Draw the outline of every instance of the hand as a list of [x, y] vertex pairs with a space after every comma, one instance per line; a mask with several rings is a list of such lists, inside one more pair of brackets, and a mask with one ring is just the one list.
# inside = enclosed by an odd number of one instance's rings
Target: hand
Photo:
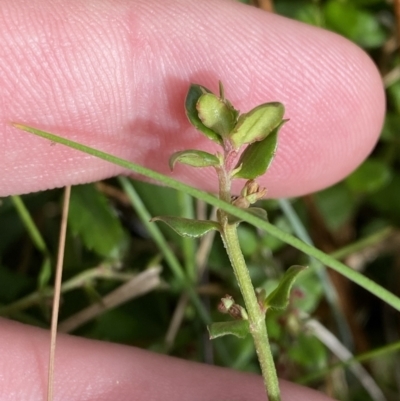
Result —
[[[96, 180], [122, 173], [118, 167], [14, 129], [9, 122], [20, 122], [64, 136], [166, 173], [168, 156], [174, 151], [187, 148], [213, 149], [201, 135], [192, 131], [184, 115], [183, 102], [190, 81], [216, 90], [219, 78], [224, 82], [227, 97], [243, 112], [263, 102], [280, 101], [286, 105], [286, 117], [291, 119], [281, 131], [278, 154], [269, 172], [260, 183], [268, 188], [269, 196], [294, 196], [317, 190], [340, 180], [363, 160], [375, 144], [382, 124], [384, 109], [384, 95], [379, 75], [369, 58], [357, 47], [337, 35], [227, 0], [180, 1], [130, 0], [108, 1], [84, 0], [62, 1], [29, 0], [3, 0], [0, 10], [0, 80], [1, 90], [0, 119], [2, 138], [0, 165], [0, 196], [15, 194]], [[167, 399], [199, 401], [216, 400], [261, 400], [265, 397], [260, 378], [156, 355], [140, 350], [60, 335], [56, 366], [56, 399], [75, 400]], [[48, 337], [47, 332], [2, 320], [0, 328], [1, 379], [0, 400], [44, 399], [46, 376]], [[205, 172], [179, 166], [173, 176], [207, 190], [215, 190]], [[283, 400], [327, 400], [324, 396], [288, 383], [282, 383]]]

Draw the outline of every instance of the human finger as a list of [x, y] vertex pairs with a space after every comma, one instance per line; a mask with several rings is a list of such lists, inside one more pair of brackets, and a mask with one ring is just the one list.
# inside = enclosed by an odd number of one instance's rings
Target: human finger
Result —
[[[143, 399], [155, 401], [169, 399], [176, 401], [205, 401], [224, 400], [237, 401], [245, 399], [249, 401], [264, 400], [265, 394], [261, 378], [256, 375], [240, 373], [228, 369], [191, 362], [152, 353], [131, 347], [96, 341], [60, 334], [57, 340], [57, 348], [56, 352], [54, 401], [105, 401]], [[0, 360], [0, 400], [7, 401], [44, 400], [46, 395], [49, 333], [44, 330], [1, 319], [0, 324], [0, 352], [2, 356]], [[281, 381], [282, 401], [333, 401], [324, 395], [301, 386]]]
[[[23, 123], [61, 135], [168, 174], [168, 157], [172, 152], [188, 148], [199, 148], [214, 152], [218, 150], [191, 127], [184, 114], [183, 103], [189, 83], [196, 82], [216, 91], [219, 78], [225, 83], [227, 98], [244, 113], [261, 102], [280, 101], [286, 105], [286, 117], [291, 119], [281, 131], [278, 152], [270, 171], [260, 180], [272, 197], [301, 195], [327, 186], [343, 178], [365, 158], [376, 142], [384, 115], [384, 97], [379, 74], [368, 56], [353, 44], [335, 34], [228, 0], [185, 1], [125, 0], [100, 2], [92, 0], [53, 1], [31, 0], [28, 8], [25, 0], [3, 0], [0, 10], [0, 119], [2, 138], [0, 165], [0, 195], [21, 193], [96, 180], [121, 173], [121, 168], [59, 145], [50, 147], [49, 142], [14, 129], [9, 122]], [[217, 189], [212, 169], [195, 169], [179, 165], [173, 174], [176, 178], [210, 191]]]

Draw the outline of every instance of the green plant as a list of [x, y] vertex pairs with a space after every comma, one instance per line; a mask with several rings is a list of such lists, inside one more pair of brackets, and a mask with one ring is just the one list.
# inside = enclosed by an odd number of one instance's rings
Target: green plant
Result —
[[[242, 256], [237, 251], [236, 225], [243, 221], [249, 222], [279, 239], [296, 247], [337, 271], [394, 307], [400, 311], [400, 300], [395, 296], [377, 284], [334, 259], [270, 224], [266, 221], [264, 212], [249, 205], [263, 195], [263, 191], [252, 180], [265, 172], [272, 160], [276, 144], [277, 133], [283, 121], [283, 106], [278, 104], [262, 105], [241, 117], [225, 99], [221, 88], [219, 97], [214, 96], [206, 89], [197, 85], [190, 88], [187, 105], [189, 117], [194, 125], [208, 137], [223, 147], [224, 154], [211, 155], [204, 152], [195, 150], [179, 152], [171, 157], [171, 166], [178, 162], [182, 162], [199, 167], [211, 166], [216, 168], [221, 183], [221, 199], [181, 183], [171, 178], [105, 153], [40, 130], [18, 124], [14, 126], [58, 143], [63, 144], [119, 165], [158, 181], [203, 200], [220, 209], [218, 222], [207, 221], [192, 225], [198, 234], [188, 233], [193, 236], [200, 235], [209, 230], [216, 230], [220, 231], [231, 255], [231, 259], [240, 282], [245, 282], [244, 294], [246, 311], [238, 305], [228, 296], [223, 299], [221, 309], [236, 317], [240, 317], [237, 322], [210, 325], [210, 329], [213, 336], [228, 334], [242, 335], [249, 331], [260, 337], [255, 341], [264, 348], [267, 339], [265, 329], [258, 321], [260, 332], [254, 331], [254, 327], [250, 327], [251, 321], [260, 317], [264, 322], [264, 315], [268, 307], [283, 305], [295, 275], [301, 268], [296, 267], [288, 271], [281, 285], [267, 297], [262, 293], [256, 294], [248, 278]], [[269, 384], [270, 400], [279, 399], [279, 392], [270, 353], [264, 349], [261, 363], [267, 362], [263, 369], [268, 372], [266, 380]], [[243, 178], [248, 180], [239, 198], [232, 200], [230, 194], [230, 179]], [[183, 220], [179, 218], [164, 217], [163, 220], [179, 230]], [[182, 229], [184, 235], [188, 230], [187, 220]], [[199, 103], [200, 117], [196, 106], [202, 95], [204, 99]], [[216, 114], [223, 119], [223, 124], [215, 118]], [[263, 136], [260, 132], [260, 127], [268, 133]], [[246, 146], [245, 150], [239, 155], [242, 144]], [[263, 302], [260, 309], [258, 302], [261, 298]], [[227, 157], [231, 151], [233, 156]], [[224, 140], [230, 143], [224, 145]], [[237, 163], [235, 157], [240, 158]]]
[[[191, 85], [186, 98], [186, 113], [190, 122], [207, 137], [221, 146], [222, 152], [214, 155], [203, 151], [190, 149], [177, 152], [170, 157], [171, 170], [177, 162], [198, 168], [213, 167], [217, 174], [219, 185], [219, 198], [263, 219], [267, 217], [264, 209], [249, 206], [265, 196], [266, 189], [260, 188], [255, 179], [265, 173], [274, 157], [277, 146], [278, 133], [283, 124], [284, 106], [280, 103], [265, 103], [244, 114], [240, 114], [225, 97], [222, 83], [220, 83], [220, 92], [218, 97], [205, 87], [198, 85]], [[220, 300], [219, 311], [228, 314], [235, 320], [214, 323], [209, 326], [210, 338], [215, 338], [226, 335], [234, 335], [241, 338], [245, 337], [248, 333], [252, 335], [259, 360], [269, 401], [280, 401], [280, 394], [278, 381], [268, 337], [265, 321], [266, 312], [270, 309], [284, 309], [288, 303], [290, 290], [297, 275], [304, 268], [300, 266], [292, 266], [283, 277], [275, 290], [267, 296], [264, 291], [255, 291], [239, 243], [237, 227], [242, 221], [219, 208], [216, 221], [198, 220], [170, 216], [156, 217], [152, 221], [162, 221], [167, 224], [180, 235], [190, 237], [199, 237], [213, 230], [219, 231], [228, 255], [245, 304], [245, 308], [235, 302], [229, 294]], [[241, 178], [247, 179], [238, 197], [231, 196], [231, 181]]]

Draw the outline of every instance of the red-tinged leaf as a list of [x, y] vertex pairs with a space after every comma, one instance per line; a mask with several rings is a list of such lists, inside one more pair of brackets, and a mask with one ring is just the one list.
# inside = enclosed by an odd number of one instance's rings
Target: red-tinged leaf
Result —
[[249, 325], [248, 320], [235, 320], [233, 321], [223, 322], [219, 322], [213, 323], [207, 327], [210, 335], [210, 339], [213, 339], [227, 335], [233, 335], [240, 338], [245, 338], [249, 332]]
[[184, 237], [188, 237], [195, 238], [202, 236], [209, 232], [213, 230], [220, 231], [220, 226], [217, 222], [213, 221], [205, 220], [197, 220], [171, 216], [159, 216], [154, 218], [150, 221], [161, 221], [169, 226], [180, 235]]
[[180, 151], [175, 153], [170, 157], [169, 161], [169, 165], [172, 171], [176, 162], [177, 162], [195, 167], [219, 166], [221, 163], [218, 157], [209, 153], [203, 151], [197, 150], [193, 150], [189, 149], [189, 150]]

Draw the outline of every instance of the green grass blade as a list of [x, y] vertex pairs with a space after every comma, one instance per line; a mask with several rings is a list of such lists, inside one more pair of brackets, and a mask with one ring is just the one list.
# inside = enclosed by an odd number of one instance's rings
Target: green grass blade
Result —
[[[317, 275], [321, 283], [325, 297], [332, 310], [334, 316], [342, 339], [347, 348], [352, 349], [353, 347], [353, 338], [349, 327], [339, 305], [337, 292], [333, 285], [325, 268], [320, 262], [311, 257], [310, 258], [310, 265]], [[292, 226], [294, 232], [301, 240], [310, 245], [313, 246], [312, 240], [294, 209], [287, 199], [280, 199], [279, 202], [280, 207]]]
[[144, 225], [150, 234], [164, 256], [171, 270], [184, 289], [188, 291], [189, 296], [193, 303], [196, 307], [205, 324], [210, 324], [211, 319], [200, 299], [198, 295], [193, 288], [193, 284], [187, 277], [181, 264], [172, 251], [157, 225], [150, 222], [151, 216], [147, 210], [141, 199], [135, 190], [131, 182], [125, 177], [120, 177], [119, 181], [130, 200], [138, 215]]
[[[190, 238], [186, 237], [182, 237], [181, 240], [185, 267], [188, 277], [193, 283], [196, 282], [197, 277], [196, 264], [195, 262], [196, 258], [196, 251], [197, 245], [196, 241]], [[181, 211], [181, 217], [191, 219], [195, 219], [195, 215], [193, 201], [192, 197], [183, 192], [178, 192], [178, 200]]]
[[11, 199], [17, 212], [23, 223], [27, 231], [29, 236], [37, 249], [44, 255], [47, 256], [48, 252], [47, 247], [43, 238], [24, 203], [23, 202], [20, 196], [15, 195], [11, 197]]
[[345, 361], [338, 362], [307, 375], [295, 381], [304, 385], [309, 384], [317, 380], [320, 380], [327, 374], [338, 368], [345, 368], [355, 363], [363, 363], [373, 359], [381, 357], [389, 354], [400, 353], [400, 341], [386, 345], [364, 353], [360, 355], [351, 358]]
[[47, 285], [50, 279], [51, 275], [51, 260], [49, 251], [44, 240], [31, 215], [20, 196], [15, 195], [11, 197], [12, 202], [20, 217], [28, 233], [28, 234], [36, 248], [36, 249], [40, 251], [44, 257], [39, 273], [38, 278], [38, 287], [41, 291]]
[[54, 142], [59, 143], [120, 166], [147, 177], [156, 180], [177, 190], [185, 192], [214, 206], [220, 208], [229, 213], [265, 231], [286, 243], [293, 246], [306, 254], [314, 257], [322, 263], [328, 266], [376, 296], [400, 312], [400, 298], [396, 296], [378, 284], [321, 251], [305, 243], [291, 235], [282, 231], [273, 225], [230, 204], [219, 199], [212, 195], [180, 182], [172, 178], [136, 164], [120, 158], [78, 143], [58, 136], [53, 134], [20, 124], [12, 124], [17, 128], [31, 133]]

